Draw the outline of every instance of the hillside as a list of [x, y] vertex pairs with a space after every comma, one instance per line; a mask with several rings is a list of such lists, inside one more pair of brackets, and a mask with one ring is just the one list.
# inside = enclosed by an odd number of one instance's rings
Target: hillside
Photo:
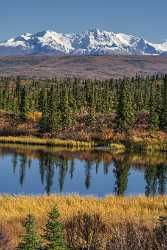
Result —
[[161, 74], [167, 73], [167, 57], [153, 56], [58, 56], [19, 56], [17, 57], [13, 56], [8, 57], [0, 57], [0, 76], [15, 76], [20, 75], [24, 77], [31, 78], [49, 78], [57, 76], [58, 78], [73, 77], [77, 77], [83, 79], [89, 79], [87, 78], [96, 79], [102, 79], [117, 78], [125, 76], [134, 76], [138, 74], [146, 76], [146, 75]]

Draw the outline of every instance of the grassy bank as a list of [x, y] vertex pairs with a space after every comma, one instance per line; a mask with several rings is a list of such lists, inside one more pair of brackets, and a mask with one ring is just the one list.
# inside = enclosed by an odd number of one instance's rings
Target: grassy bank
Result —
[[128, 138], [127, 136], [127, 144], [128, 144], [131, 151], [141, 151], [154, 152], [156, 151], [167, 152], [167, 138], [166, 134], [159, 131], [154, 132], [148, 132], [145, 131], [145, 132], [136, 133], [135, 135], [134, 131]]
[[96, 147], [102, 146], [103, 147], [108, 146], [106, 147], [110, 149], [114, 152], [122, 153], [126, 151], [126, 147], [123, 144], [119, 143], [95, 142], [93, 141], [88, 142], [86, 141], [66, 140], [55, 138], [51, 139], [49, 138], [45, 139], [45, 138], [34, 137], [30, 136], [31, 137], [25, 136], [26, 137], [18, 136], [0, 136], [0, 143], [3, 144], [15, 144], [30, 145], [58, 147], [64, 147], [72, 149], [83, 149], [87, 150], [92, 149]]
[[130, 141], [130, 147], [131, 151], [141, 151], [154, 152], [156, 151], [167, 152], [167, 142], [166, 140], [156, 139], [149, 139], [145, 138], [147, 139], [138, 138], [136, 139], [132, 138]]
[[4, 227], [8, 234], [8, 237], [11, 241], [12, 246], [16, 246], [18, 241], [18, 237], [22, 231], [21, 223], [23, 219], [29, 212], [35, 215], [37, 219], [38, 223], [38, 228], [44, 225], [46, 221], [46, 217], [48, 212], [56, 203], [58, 207], [60, 212], [60, 218], [64, 225], [67, 225], [67, 232], [69, 228], [70, 222], [71, 220], [72, 222], [79, 212], [84, 213], [91, 215], [98, 214], [106, 227], [110, 228], [110, 229], [120, 225], [125, 225], [130, 222], [134, 223], [138, 225], [145, 225], [150, 231], [154, 228], [160, 215], [167, 215], [167, 204], [166, 197], [164, 196], [145, 198], [147, 197], [128, 197], [130, 198], [108, 196], [108, 197], [102, 199], [98, 199], [93, 197], [85, 197], [85, 198], [75, 195], [71, 196], [50, 196], [28, 197], [20, 196], [16, 197], [8, 196], [0, 196], [0, 219], [1, 223]]
[[167, 139], [163, 137], [162, 139], [158, 133], [157, 134], [149, 136], [148, 137], [141, 134], [142, 135], [136, 136], [132, 135], [128, 136], [123, 135], [122, 137], [117, 137], [117, 135], [113, 137], [113, 140], [108, 141], [80, 141], [67, 139], [51, 138], [44, 138], [29, 136], [0, 136], [0, 143], [3, 144], [12, 144], [35, 145], [46, 146], [57, 147], [64, 147], [72, 149], [83, 149], [87, 150], [92, 149], [99, 147], [105, 148], [106, 147], [112, 151], [113, 152], [122, 153], [126, 151], [133, 151], [140, 152], [138, 151], [149, 152], [157, 152], [155, 151], [167, 152]]
[[46, 138], [48, 139], [43, 138], [33, 137], [25, 137], [5, 136], [1, 136], [0, 139], [0, 143], [8, 143], [19, 144], [32, 145], [36, 145], [53, 146], [65, 147], [76, 148], [82, 148], [89, 149], [94, 146], [93, 142], [86, 142], [71, 140], [63, 140], [54, 138], [52, 139]]

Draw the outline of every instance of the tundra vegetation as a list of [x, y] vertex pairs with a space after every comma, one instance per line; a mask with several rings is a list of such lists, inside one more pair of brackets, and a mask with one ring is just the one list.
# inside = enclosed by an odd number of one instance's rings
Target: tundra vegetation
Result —
[[161, 249], [165, 250], [167, 246], [166, 203], [166, 196], [152, 197], [147, 198], [143, 196], [139, 197], [117, 197], [109, 196], [102, 199], [98, 199], [93, 197], [67, 196], [21, 197], [0, 196], [0, 214], [1, 226], [0, 243], [1, 249], [62, 249], [69, 249], [78, 250], [83, 249], [87, 250], [102, 249], [130, 249], [146, 249]]

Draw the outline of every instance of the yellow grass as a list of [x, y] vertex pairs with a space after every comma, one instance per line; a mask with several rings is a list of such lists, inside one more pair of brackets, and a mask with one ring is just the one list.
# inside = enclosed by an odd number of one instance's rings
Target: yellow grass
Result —
[[126, 149], [125, 145], [118, 143], [111, 143], [109, 146], [109, 147], [112, 151], [116, 151], [118, 153], [122, 153], [126, 151]]
[[69, 147], [74, 148], [72, 147], [79, 148], [91, 148], [93, 145], [93, 143], [89, 142], [76, 141], [72, 140], [65, 140], [53, 138], [54, 139], [47, 138], [49, 139], [34, 137], [23, 137], [5, 136], [1, 136], [0, 139], [0, 143], [9, 143], [22, 144], [39, 145], [56, 146], [60, 146]]
[[[0, 143], [5, 143], [31, 145], [43, 145], [48, 146], [72, 148], [79, 149], [92, 149], [97, 146], [101, 144], [100, 143], [92, 141], [89, 142], [85, 141], [68, 140], [68, 139], [65, 140], [57, 138], [42, 138], [30, 136], [0, 136]], [[106, 142], [106, 144], [111, 151], [115, 151], [121, 153], [121, 152], [125, 152], [126, 150], [137, 151], [154, 152], [167, 151], [167, 139], [165, 138], [158, 138], [158, 135], [154, 138], [135, 136], [134, 135], [129, 137], [125, 138], [125, 141], [129, 142], [128, 147], [122, 143], [113, 140], [113, 142]]]
[[90, 213], [88, 214], [96, 213], [100, 214], [105, 223], [109, 225], [116, 224], [122, 222], [131, 220], [138, 221], [143, 221], [152, 227], [156, 224], [157, 220], [160, 215], [167, 215], [167, 200], [166, 196], [152, 197], [148, 198], [143, 196], [139, 197], [129, 197], [129, 198], [109, 196], [102, 199], [98, 199], [94, 197], [81, 197], [77, 195], [63, 196], [40, 196], [36, 197], [30, 196], [29, 197], [23, 196], [14, 197], [10, 196], [0, 196], [0, 219], [1, 223], [5, 224], [10, 230], [12, 237], [14, 246], [16, 245], [18, 240], [18, 235], [22, 232], [21, 223], [22, 220], [29, 212], [34, 214], [38, 221], [39, 225], [44, 225], [46, 218], [47, 214], [56, 203], [60, 211], [61, 219], [63, 222], [75, 215], [80, 211]]
[[159, 131], [150, 133], [146, 132], [142, 134], [135, 133], [137, 134], [133, 135], [129, 138], [131, 143], [132, 147], [137, 148], [139, 148], [143, 150], [144, 151], [148, 151], [152, 152], [157, 151], [167, 151], [167, 138], [165, 133]]

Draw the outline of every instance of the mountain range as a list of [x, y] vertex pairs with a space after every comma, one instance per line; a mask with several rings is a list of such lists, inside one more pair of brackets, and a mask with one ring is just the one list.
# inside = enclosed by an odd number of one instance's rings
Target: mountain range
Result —
[[58, 33], [55, 31], [49, 30], [32, 34], [26, 33], [14, 38], [4, 41], [0, 42], [0, 56], [23, 55], [74, 55], [78, 56], [87, 55], [149, 55], [156, 55], [167, 56], [167, 40], [161, 43], [152, 43], [142, 38], [122, 33], [117, 33], [95, 29], [91, 29], [86, 31], [72, 34], [68, 34]]

